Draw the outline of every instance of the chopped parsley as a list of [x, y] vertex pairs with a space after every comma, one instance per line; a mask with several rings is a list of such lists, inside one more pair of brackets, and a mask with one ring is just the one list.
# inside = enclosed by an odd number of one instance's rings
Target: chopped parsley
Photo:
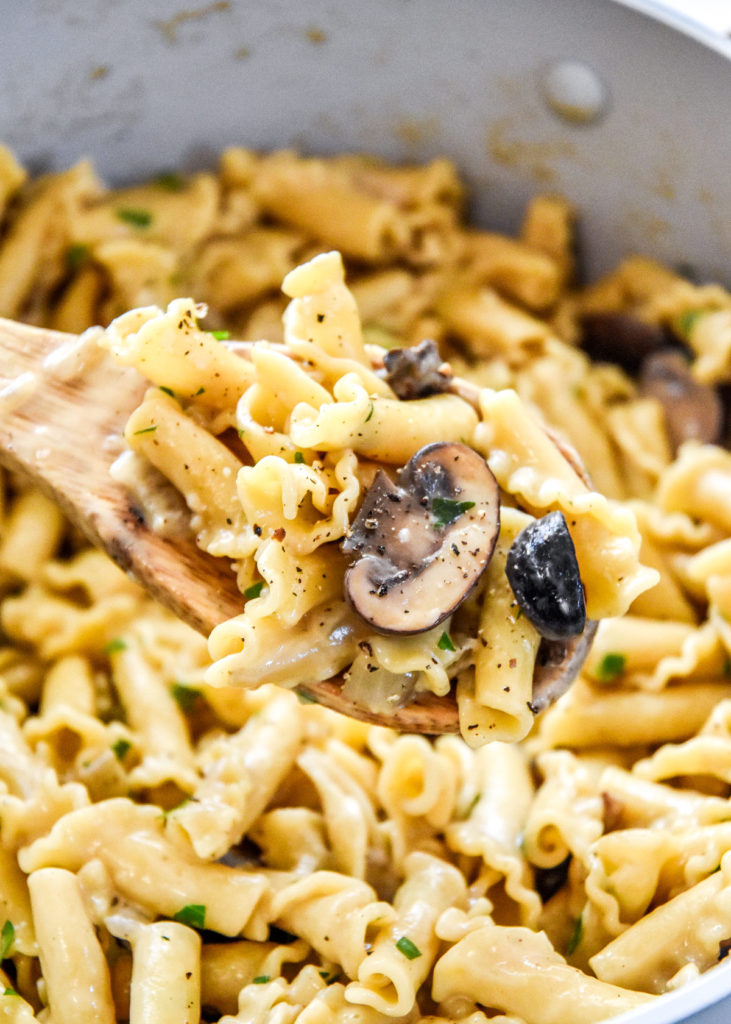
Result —
[[397, 949], [409, 960], [413, 960], [421, 956], [422, 954], [418, 947], [406, 936], [401, 936], [395, 944]]
[[596, 669], [596, 677], [603, 682], [611, 682], [618, 678], [624, 671], [626, 663], [626, 658], [624, 654], [617, 652], [608, 652], [601, 660]]
[[135, 227], [142, 228], [148, 227], [152, 222], [152, 215], [149, 211], [139, 208], [121, 208], [116, 211], [117, 218], [122, 221]]
[[202, 385], [196, 392], [194, 396], [195, 397], [197, 397], [204, 393], [205, 393], [205, 389]]
[[268, 983], [271, 979], [271, 975], [261, 975], [254, 978], [252, 982], [254, 984], [264, 984]]
[[445, 630], [442, 634], [436, 646], [441, 650], [454, 652], [456, 649], [454, 643], [449, 635]]
[[447, 526], [458, 519], [463, 513], [474, 507], [475, 501], [459, 501], [452, 499], [439, 497], [435, 497], [432, 502], [431, 511], [434, 518], [433, 525], [437, 528]]
[[304, 464], [305, 460], [304, 455], [301, 451], [294, 451], [294, 464]]
[[77, 272], [88, 260], [90, 253], [89, 247], [82, 243], [73, 243], [66, 249], [66, 262], [68, 269], [72, 272]]
[[124, 760], [124, 758], [130, 749], [131, 745], [130, 741], [124, 738], [119, 738], [111, 747], [113, 753], [120, 762]]
[[246, 600], [247, 600], [259, 597], [264, 585], [264, 581], [259, 581], [246, 588], [243, 595]]
[[179, 192], [184, 188], [185, 182], [182, 176], [178, 173], [174, 171], [168, 171], [158, 175], [154, 182], [159, 188], [169, 192]]
[[165, 821], [168, 817], [170, 815], [192, 802], [191, 798], [186, 796], [177, 804], [172, 807], [166, 809], [162, 811], [162, 817]]
[[153, 424], [153, 425], [143, 428], [137, 430], [133, 432], [133, 436], [141, 435], [151, 433], [157, 430], [157, 425]]
[[298, 699], [301, 704], [318, 704], [318, 699], [309, 694], [298, 690], [297, 695]]
[[15, 931], [13, 923], [8, 918], [5, 922], [0, 931], [0, 961], [4, 960], [9, 954], [15, 939]]
[[198, 689], [179, 682], [174, 682], [170, 688], [170, 693], [182, 711], [185, 713], [192, 711], [197, 701], [201, 695], [201, 691]]
[[5, 996], [18, 996], [18, 992], [13, 988], [8, 986], [9, 987], [5, 987], [2, 994]]
[[215, 339], [219, 341], [231, 339], [231, 335], [230, 331], [226, 330], [215, 330], [207, 332]]
[[477, 792], [479, 793], [475, 793], [469, 804], [466, 808], [462, 816], [463, 819], [467, 819], [471, 817], [473, 811], [479, 802], [481, 798], [481, 793]]
[[675, 318], [673, 322], [673, 326], [677, 334], [688, 341], [700, 317], [704, 315], [704, 310], [695, 309], [686, 311]]
[[127, 644], [122, 638], [118, 637], [111, 640], [105, 647], [105, 654], [112, 654], [127, 649]]
[[195, 904], [190, 904], [181, 908], [178, 912], [173, 915], [173, 920], [197, 929], [203, 929], [205, 926], [205, 921], [206, 909], [205, 905]]
[[320, 970], [318, 973], [328, 986], [333, 984], [341, 978], [341, 972], [330, 972], [326, 970]]
[[159, 386], [159, 389], [171, 397], [175, 398], [174, 390], [166, 386]]
[[375, 402], [371, 401], [369, 407], [369, 411], [367, 416], [365, 420], [365, 423], [369, 422], [373, 415], [374, 411], [374, 403]]
[[579, 915], [575, 922], [574, 928], [566, 947], [566, 954], [569, 956], [574, 953], [580, 943], [583, 936], [583, 916]]

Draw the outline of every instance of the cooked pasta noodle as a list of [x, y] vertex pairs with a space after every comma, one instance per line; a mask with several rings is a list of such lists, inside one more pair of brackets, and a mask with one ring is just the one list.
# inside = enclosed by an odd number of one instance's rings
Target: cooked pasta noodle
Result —
[[[97, 322], [114, 357], [144, 373], [150, 387], [126, 428], [133, 461], [117, 467], [120, 478], [144, 477], [152, 520], [191, 527], [206, 550], [232, 561], [242, 595], [242, 612], [204, 640], [153, 603], [100, 553], [91, 551], [49, 500], [10, 472], [0, 476], [0, 1017], [25, 1024], [48, 1021], [327, 1024], [589, 1024], [656, 1001], [724, 958], [731, 942], [731, 539], [729, 454], [716, 443], [691, 437], [676, 451], [663, 407], [617, 367], [592, 362], [580, 346], [585, 317], [629, 316], [686, 344], [689, 372], [706, 384], [731, 378], [728, 295], [720, 286], [696, 285], [640, 256], [583, 291], [573, 284], [573, 209], [558, 197], [536, 197], [515, 240], [464, 226], [459, 176], [445, 159], [422, 167], [392, 167], [358, 156], [323, 159], [229, 150], [217, 170], [111, 191], [86, 163], [31, 184], [11, 153], [0, 147], [0, 313], [77, 332]], [[340, 549], [380, 468], [393, 473], [432, 441], [466, 443], [486, 458], [499, 483], [503, 530], [481, 584], [439, 623], [407, 636], [382, 633], [356, 615], [342, 591], [351, 556]], [[505, 570], [511, 545], [527, 523], [561, 509], [578, 556], [589, 615], [602, 618], [593, 650], [571, 690], [537, 718], [529, 704], [541, 636], [515, 603]], [[297, 682], [346, 671], [348, 692], [382, 707], [421, 690], [458, 693], [468, 738], [399, 735], [297, 700]], [[430, 340], [480, 391], [476, 403], [452, 393], [400, 398], [380, 369], [389, 349]], [[575, 447], [593, 485], [581, 477], [569, 447]]]

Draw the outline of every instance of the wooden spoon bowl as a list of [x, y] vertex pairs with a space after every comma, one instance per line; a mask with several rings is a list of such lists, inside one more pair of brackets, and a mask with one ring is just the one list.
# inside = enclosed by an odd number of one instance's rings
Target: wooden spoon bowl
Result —
[[[178, 617], [206, 636], [220, 623], [241, 613], [244, 603], [227, 560], [215, 558], [200, 550], [191, 537], [170, 540], [153, 531], [125, 486], [113, 479], [109, 468], [126, 447], [122, 436], [125, 423], [148, 386], [136, 371], [118, 367], [97, 344], [93, 331], [80, 337], [0, 319], [0, 463], [31, 478], [97, 546], [105, 550], [119, 566]], [[343, 694], [341, 676], [299, 685], [298, 690], [312, 700], [354, 718], [408, 732], [432, 735], [459, 731], [455, 697], [420, 694], [412, 702], [385, 715], [354, 704]], [[564, 692], [576, 676], [589, 651], [597, 624], [589, 622], [582, 634], [565, 643], [547, 645], [534, 674], [534, 711], [541, 710]], [[449, 388], [476, 406], [480, 390], [468, 382], [455, 377]], [[578, 456], [556, 439], [564, 454], [584, 476]]]

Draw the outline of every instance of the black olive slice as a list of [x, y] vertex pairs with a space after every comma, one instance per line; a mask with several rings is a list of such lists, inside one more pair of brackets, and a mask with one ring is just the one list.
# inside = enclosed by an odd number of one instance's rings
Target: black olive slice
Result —
[[521, 609], [542, 636], [550, 640], [562, 640], [582, 633], [586, 623], [585, 597], [574, 546], [563, 513], [554, 511], [533, 522], [516, 537], [507, 556], [506, 574]]

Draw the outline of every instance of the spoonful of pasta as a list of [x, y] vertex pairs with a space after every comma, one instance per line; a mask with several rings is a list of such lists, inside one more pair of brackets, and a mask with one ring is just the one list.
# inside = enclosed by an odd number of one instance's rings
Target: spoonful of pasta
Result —
[[190, 299], [133, 311], [77, 337], [0, 319], [0, 462], [31, 477], [99, 547], [174, 613], [209, 638], [211, 685], [251, 687], [273, 682], [354, 718], [420, 734], [460, 732], [470, 744], [519, 739], [530, 730], [534, 716], [565, 692], [587, 656], [599, 617], [621, 614], [635, 595], [654, 583], [654, 573], [638, 564], [639, 534], [631, 513], [591, 489], [577, 455], [540, 422], [514, 391], [492, 391], [453, 376], [432, 342], [390, 351], [363, 343], [356, 306], [344, 282], [339, 254], [330, 252], [289, 273], [283, 287], [292, 300], [284, 317], [285, 343], [237, 342], [203, 329], [205, 310]]

